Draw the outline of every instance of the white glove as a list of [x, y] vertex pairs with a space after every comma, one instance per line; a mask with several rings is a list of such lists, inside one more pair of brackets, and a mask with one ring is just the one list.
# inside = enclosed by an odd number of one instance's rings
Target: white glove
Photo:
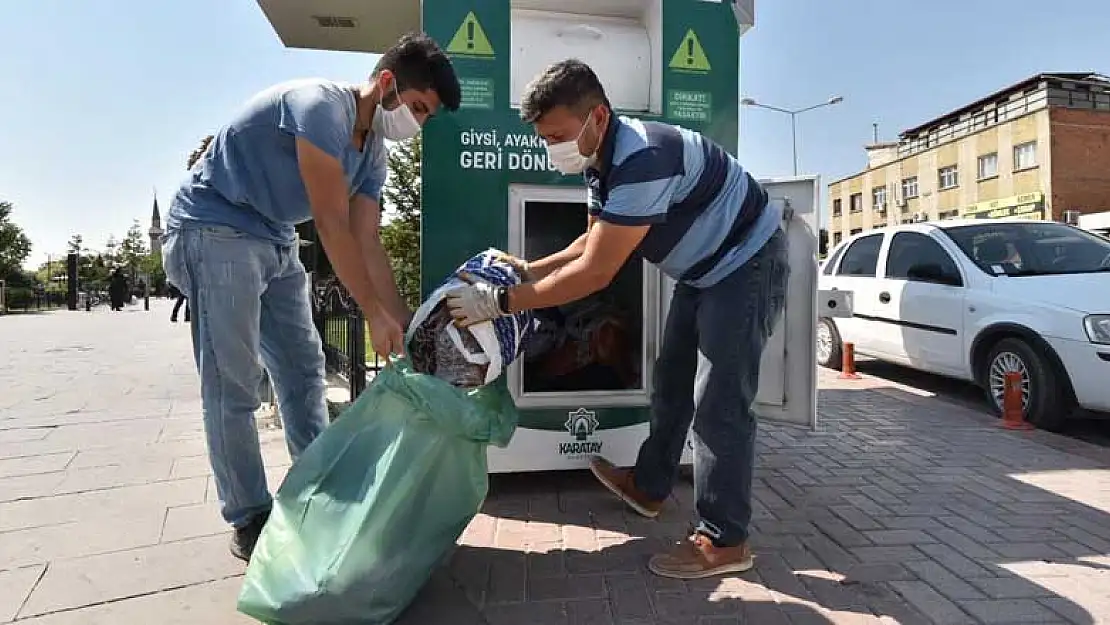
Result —
[[478, 281], [470, 284], [461, 285], [450, 290], [446, 294], [446, 303], [453, 318], [458, 326], [465, 327], [506, 315], [507, 313], [500, 308], [498, 304], [502, 289], [484, 282]]

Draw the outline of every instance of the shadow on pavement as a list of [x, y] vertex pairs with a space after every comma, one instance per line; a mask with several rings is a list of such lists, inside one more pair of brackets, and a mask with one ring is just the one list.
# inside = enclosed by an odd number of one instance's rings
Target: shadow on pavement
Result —
[[[483, 612], [484, 623], [700, 623], [706, 616], [741, 623], [877, 622], [882, 615], [902, 623], [1051, 622], [1090, 625], [1110, 609], [1105, 582], [1110, 563], [1110, 476], [1107, 451], [1042, 432], [1016, 433], [999, 430], [996, 418], [889, 388], [822, 389], [817, 432], [762, 423], [759, 441], [752, 534], [757, 569], [743, 576], [690, 583], [661, 580], [645, 570], [647, 557], [687, 534], [692, 518], [693, 488], [682, 478], [659, 520], [645, 520], [626, 510], [585, 472], [494, 476], [484, 511], [462, 542], [449, 570], [436, 577]], [[571, 612], [596, 609], [598, 621], [585, 621]], [[550, 620], [532, 616], [536, 610], [551, 612]]]
[[[685, 582], [660, 578], [645, 572], [648, 557], [664, 544], [648, 539], [634, 539], [590, 552], [549, 546], [546, 552], [460, 546], [451, 558], [450, 565], [436, 574], [396, 625], [480, 625], [667, 624], [731, 623], [833, 625], [812, 603], [776, 601], [775, 593], [785, 594], [796, 590], [776, 582], [769, 583], [754, 572], [740, 576]], [[849, 598], [836, 598], [838, 583], [822, 580], [815, 584], [830, 594], [827, 608], [838, 611], [854, 611], [860, 607]]]
[[[929, 373], [887, 362], [862, 357], [857, 362], [857, 370], [861, 373], [918, 389], [935, 395], [938, 400], [955, 404], [973, 411], [988, 415], [996, 415], [989, 403], [983, 390], [972, 383]], [[1077, 410], [1073, 416], [1064, 426], [1060, 434], [1105, 447], [1110, 445], [1110, 415], [1081, 410]]]

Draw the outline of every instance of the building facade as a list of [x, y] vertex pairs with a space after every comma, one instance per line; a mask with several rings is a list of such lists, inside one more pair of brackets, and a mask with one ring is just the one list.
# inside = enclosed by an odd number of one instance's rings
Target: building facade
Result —
[[868, 167], [862, 172], [829, 184], [828, 195], [830, 245], [835, 245], [846, 237], [868, 229], [905, 223], [953, 218], [990, 218], [1008, 216], [1063, 220], [1068, 210], [1083, 214], [1110, 210], [1110, 79], [1098, 74], [1039, 74], [946, 115], [901, 133], [897, 142], [867, 145]]

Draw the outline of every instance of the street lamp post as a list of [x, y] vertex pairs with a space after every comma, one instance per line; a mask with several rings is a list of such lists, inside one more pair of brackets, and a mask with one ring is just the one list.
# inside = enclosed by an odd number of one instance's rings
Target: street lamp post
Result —
[[786, 114], [790, 116], [791, 121], [793, 162], [794, 175], [798, 175], [798, 163], [796, 133], [796, 118], [799, 114], [819, 108], [839, 104], [844, 100], [841, 96], [834, 96], [824, 102], [800, 109], [787, 109], [760, 103], [753, 98], [747, 97], [741, 99], [741, 105], [766, 109]]

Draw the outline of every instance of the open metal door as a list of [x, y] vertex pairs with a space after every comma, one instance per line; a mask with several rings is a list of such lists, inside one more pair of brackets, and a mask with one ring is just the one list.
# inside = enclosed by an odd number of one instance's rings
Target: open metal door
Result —
[[[816, 373], [815, 354], [817, 263], [817, 214], [819, 183], [818, 175], [760, 180], [768, 192], [769, 200], [783, 205], [784, 227], [788, 240], [788, 250], [791, 272], [784, 312], [766, 346], [762, 358], [759, 388], [754, 408], [760, 418], [812, 428], [816, 428]], [[671, 281], [665, 291], [660, 327], [664, 327], [673, 286]], [[707, 374], [704, 357], [699, 354], [698, 387], [702, 385]], [[684, 460], [689, 462], [689, 445]]]
[[782, 202], [791, 273], [784, 312], [764, 351], [755, 410], [761, 418], [816, 428], [817, 423], [816, 396], [817, 379], [815, 355], [816, 337], [817, 277], [819, 176], [795, 176], [761, 181], [768, 193], [770, 202]]

